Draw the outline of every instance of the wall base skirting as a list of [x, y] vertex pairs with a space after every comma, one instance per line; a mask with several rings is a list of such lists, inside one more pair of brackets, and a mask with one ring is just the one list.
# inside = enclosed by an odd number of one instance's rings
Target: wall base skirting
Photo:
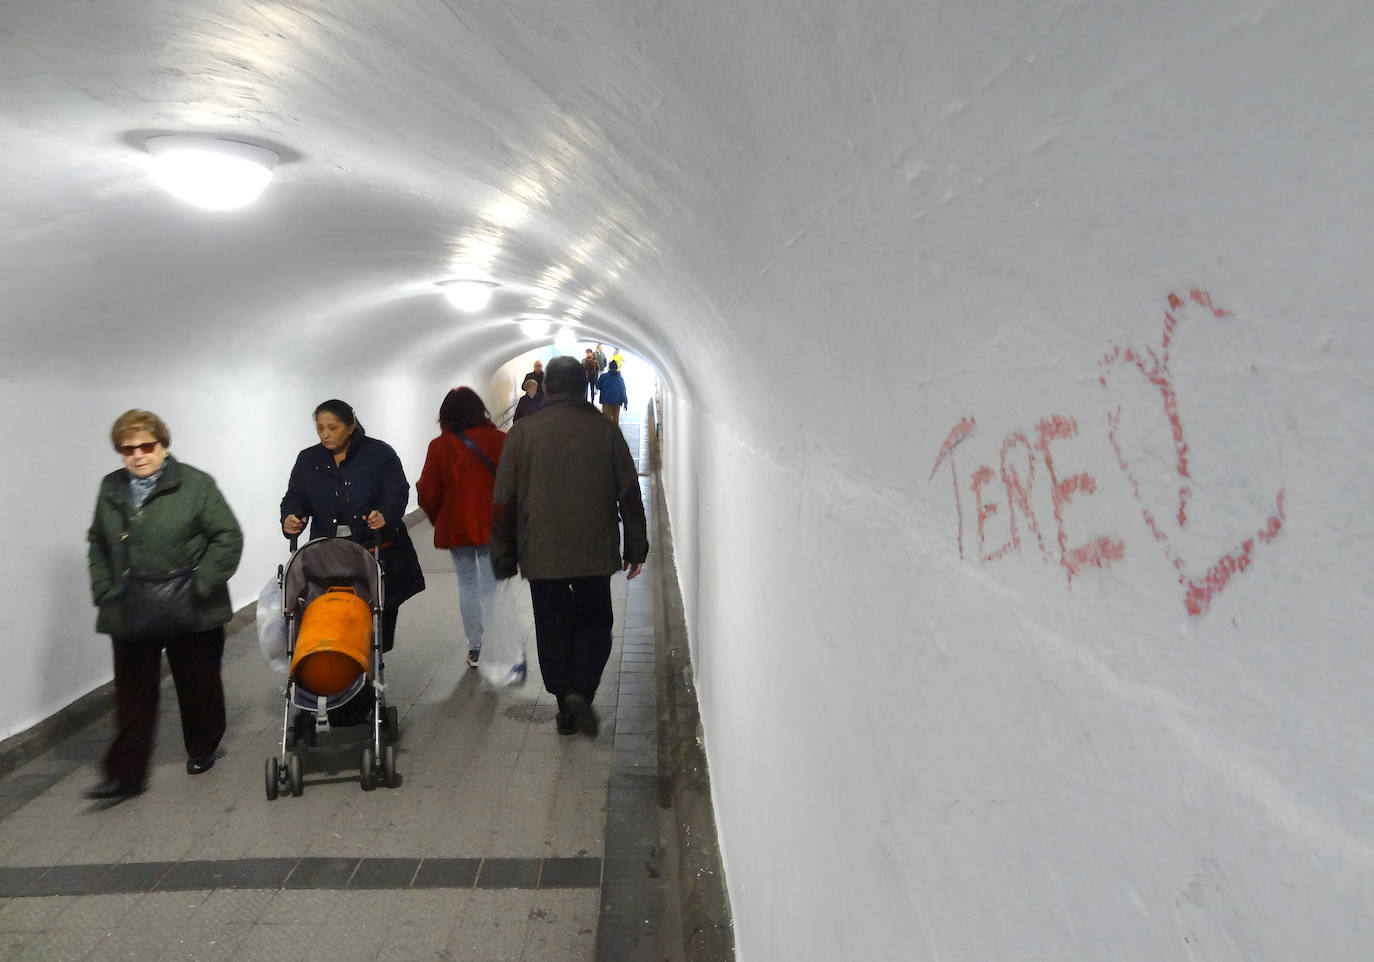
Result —
[[648, 428], [654, 431], [651, 452], [654, 531], [651, 537], [653, 566], [645, 571], [655, 577], [658, 701], [658, 750], [662, 797], [671, 807], [676, 829], [678, 895], [682, 919], [683, 943], [686, 962], [732, 962], [735, 958], [733, 923], [716, 828], [707, 759], [701, 734], [700, 717], [692, 670], [687, 629], [663, 488], [656, 417]]

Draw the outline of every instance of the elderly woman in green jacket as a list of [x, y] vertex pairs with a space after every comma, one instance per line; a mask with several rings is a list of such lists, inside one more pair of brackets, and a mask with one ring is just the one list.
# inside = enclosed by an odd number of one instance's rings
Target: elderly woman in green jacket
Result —
[[164, 422], [150, 411], [130, 410], [116, 419], [109, 437], [124, 466], [102, 478], [88, 539], [92, 596], [99, 609], [96, 629], [112, 638], [117, 734], [103, 760], [105, 779], [85, 794], [94, 799], [119, 799], [140, 794], [146, 786], [158, 710], [162, 653], [165, 649], [177, 692], [189, 774], [201, 774], [214, 765], [214, 754], [226, 729], [226, 715], [221, 670], [226, 624], [233, 615], [227, 583], [239, 564], [243, 542], [240, 527], [211, 476], [169, 455], [170, 434]]

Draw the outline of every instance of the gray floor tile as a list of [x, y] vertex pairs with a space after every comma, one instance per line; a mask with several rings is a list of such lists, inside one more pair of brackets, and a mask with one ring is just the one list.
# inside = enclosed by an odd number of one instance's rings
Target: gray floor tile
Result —
[[88, 928], [71, 928], [32, 934], [22, 938], [12, 952], [8, 950], [4, 941], [0, 941], [0, 957], [15, 962], [79, 962], [83, 960], [97, 958], [90, 954], [95, 946], [106, 937], [107, 929]]
[[0, 933], [44, 931], [48, 929], [73, 901], [73, 897], [52, 896], [54, 897], [15, 898], [0, 905]]
[[60, 917], [61, 930], [97, 929], [107, 931], [121, 924], [142, 897], [142, 893], [90, 895], [74, 899]]

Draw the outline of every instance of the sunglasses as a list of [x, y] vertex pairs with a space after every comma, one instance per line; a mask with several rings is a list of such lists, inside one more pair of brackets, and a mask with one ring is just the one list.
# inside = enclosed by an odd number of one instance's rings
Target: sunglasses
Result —
[[158, 441], [152, 441], [139, 444], [133, 444], [119, 445], [116, 450], [123, 456], [128, 457], [132, 456], [136, 453], [149, 454], [155, 450], [159, 443]]

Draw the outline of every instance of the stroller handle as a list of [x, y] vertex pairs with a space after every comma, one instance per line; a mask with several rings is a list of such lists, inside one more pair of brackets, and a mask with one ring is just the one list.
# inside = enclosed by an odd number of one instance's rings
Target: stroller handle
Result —
[[[382, 546], [382, 535], [380, 529], [376, 530], [369, 529], [370, 535], [369, 543], [374, 550], [379, 552]], [[289, 535], [289, 550], [293, 554], [297, 551], [299, 538], [299, 533], [294, 535]], [[310, 515], [302, 518], [303, 525], [302, 531], [306, 530], [311, 519]], [[376, 509], [372, 509], [360, 516], [360, 520], [370, 514]]]
[[[289, 535], [289, 549], [292, 554], [296, 552], [298, 547], [299, 533]], [[306, 531], [312, 516], [301, 516], [302, 526], [302, 532]]]

